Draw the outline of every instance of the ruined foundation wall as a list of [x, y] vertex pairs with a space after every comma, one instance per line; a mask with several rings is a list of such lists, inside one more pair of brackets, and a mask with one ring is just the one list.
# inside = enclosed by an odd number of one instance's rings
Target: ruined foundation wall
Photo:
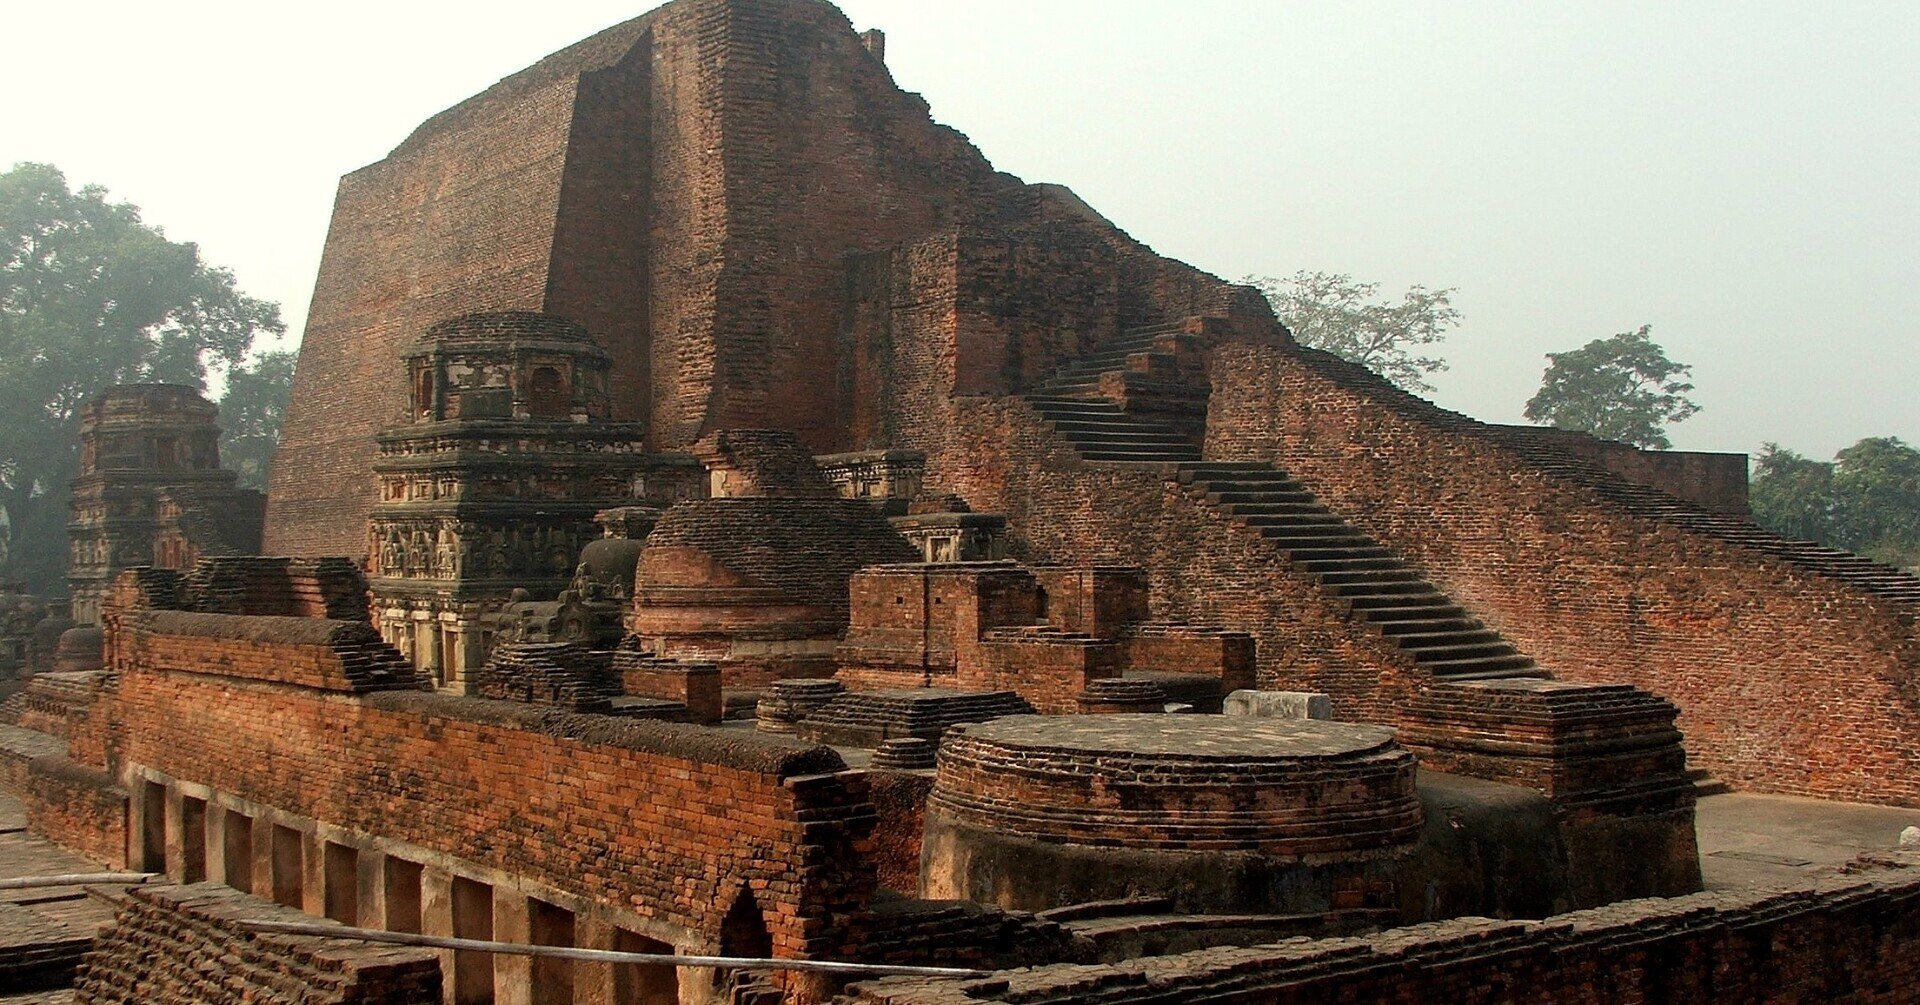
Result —
[[131, 889], [112, 923], [87, 955], [76, 982], [75, 1001], [87, 1005], [193, 1002], [203, 1005], [422, 1005], [442, 1000], [441, 962], [429, 951], [306, 936], [252, 934], [240, 922], [252, 920], [325, 924], [307, 915], [216, 884], [202, 883], [188, 886], [160, 886]]
[[1545, 472], [1494, 443], [1477, 423], [1432, 407], [1392, 406], [1385, 394], [1337, 382], [1299, 353], [1234, 345], [1220, 350], [1214, 366], [1208, 454], [1219, 459], [1271, 460], [1301, 480], [1336, 511], [1404, 556], [1468, 609], [1566, 680], [1631, 683], [1676, 701], [1692, 762], [1743, 788], [1832, 799], [1920, 805], [1920, 653], [1910, 619], [1892, 604], [1799, 568], [1661, 520], [1635, 515], [1583, 485]]
[[872, 892], [872, 867], [858, 850], [873, 813], [863, 786], [830, 751], [686, 726], [575, 715], [514, 704], [402, 691], [367, 694], [332, 693], [210, 674], [141, 669], [123, 674], [117, 696], [122, 762], [357, 833], [402, 841], [696, 932], [713, 933], [742, 890], [751, 888], [781, 955], [831, 953], [849, 937], [839, 925]]
[[1467, 919], [1396, 929], [1368, 937], [1296, 941], [1264, 947], [1209, 950], [1101, 966], [1052, 966], [967, 981], [894, 981], [856, 985], [842, 1001], [874, 1005], [976, 1005], [986, 1003], [1107, 1005], [1151, 999], [1233, 1003], [1339, 1001], [1449, 1002], [1472, 1005], [1662, 1002], [1674, 1005], [1744, 1005], [1775, 1002], [1890, 1003], [1910, 1001], [1920, 981], [1920, 870], [1905, 868], [1813, 882], [1798, 890], [1700, 894], [1667, 900], [1637, 900], [1528, 923]]
[[110, 775], [98, 769], [74, 763], [64, 755], [55, 754], [35, 759], [12, 773], [17, 779], [5, 785], [21, 797], [26, 809], [27, 825], [32, 832], [115, 870], [127, 866], [128, 793]]
[[1343, 605], [1291, 570], [1283, 556], [1254, 531], [1236, 527], [1185, 493], [1167, 468], [1087, 464], [1065, 440], [1049, 431], [1028, 404], [1018, 398], [972, 398], [955, 402], [955, 419], [945, 441], [929, 449], [928, 481], [964, 495], [976, 509], [1009, 514], [1009, 549], [1023, 558], [1064, 565], [1129, 564], [1146, 568], [1150, 579], [1153, 617], [1225, 625], [1254, 634], [1257, 647], [1257, 677], [1263, 688], [1330, 693], [1340, 718], [1392, 722], [1395, 707], [1430, 675], [1416, 668], [1375, 631], [1350, 619]]

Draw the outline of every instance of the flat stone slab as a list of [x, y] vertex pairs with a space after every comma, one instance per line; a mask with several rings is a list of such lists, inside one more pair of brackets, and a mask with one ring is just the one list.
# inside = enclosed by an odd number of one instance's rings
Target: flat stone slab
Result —
[[1705, 883], [1708, 890], [1735, 890], [1803, 882], [1806, 877], [1839, 867], [1863, 854], [1894, 852], [1905, 827], [1920, 825], [1920, 809], [1828, 802], [1796, 797], [1730, 793], [1701, 798], [1696, 807], [1696, 827]]
[[969, 737], [1004, 748], [1043, 750], [1075, 753], [1143, 755], [1174, 760], [1274, 761], [1341, 758], [1385, 749], [1393, 745], [1395, 731], [1387, 727], [1306, 719], [1283, 719], [1237, 716], [1120, 715], [1012, 716], [962, 727]]
[[1334, 719], [1330, 696], [1324, 693], [1240, 690], [1231, 693], [1224, 698], [1223, 711], [1225, 715], [1263, 718], [1329, 720]]

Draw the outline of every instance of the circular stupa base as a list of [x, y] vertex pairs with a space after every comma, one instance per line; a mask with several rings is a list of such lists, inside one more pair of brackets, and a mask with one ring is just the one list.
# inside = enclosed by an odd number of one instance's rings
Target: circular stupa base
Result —
[[1313, 913], [1393, 904], [1393, 862], [1411, 849], [1423, 821], [1414, 788], [1414, 760], [1383, 727], [1313, 721], [1204, 716], [1097, 715], [1056, 717], [1016, 716], [953, 728], [942, 743], [936, 783], [929, 798], [922, 864], [923, 896], [978, 900], [1029, 911], [1079, 902], [1141, 896], [1169, 896], [1179, 910], [1200, 913]]

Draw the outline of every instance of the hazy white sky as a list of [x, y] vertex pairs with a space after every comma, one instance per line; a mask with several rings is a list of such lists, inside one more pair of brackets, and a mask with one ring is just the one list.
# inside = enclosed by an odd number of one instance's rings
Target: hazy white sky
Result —
[[[895, 80], [929, 99], [936, 118], [967, 133], [997, 166], [1032, 181], [1061, 182], [1155, 249], [1226, 277], [1324, 269], [1384, 283], [1456, 287], [1465, 322], [1444, 350], [1454, 367], [1438, 379], [1440, 403], [1492, 421], [1514, 421], [1539, 380], [1544, 354], [1648, 323], [1675, 359], [1692, 364], [1703, 413], [1673, 430], [1678, 448], [1747, 451], [1770, 439], [1822, 456], [1867, 434], [1920, 440], [1920, 247], [1920, 5], [1905, 3], [1284, 3], [1262, 0], [845, 0], [855, 26], [886, 29]], [[303, 324], [338, 176], [380, 158], [421, 120], [558, 48], [651, 7], [647, 0], [566, 0], [553, 4], [339, 0], [326, 4], [0, 0], [0, 51], [14, 88], [0, 124], [0, 163], [52, 161], [76, 184], [99, 182], [236, 274], [248, 292], [282, 302], [294, 333]]]

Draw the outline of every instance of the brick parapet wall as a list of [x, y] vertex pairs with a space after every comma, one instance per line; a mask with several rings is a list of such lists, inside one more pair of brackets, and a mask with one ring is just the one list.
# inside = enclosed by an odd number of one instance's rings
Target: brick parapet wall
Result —
[[110, 678], [104, 671], [42, 673], [29, 678], [25, 687], [0, 705], [0, 722], [51, 735], [64, 740], [70, 738], [76, 725], [85, 719], [89, 708]]
[[0, 789], [22, 800], [30, 830], [113, 868], [126, 866], [127, 792], [100, 768], [73, 762], [59, 737], [11, 725], [0, 725]]
[[1257, 683], [1257, 645], [1250, 633], [1187, 625], [1146, 624], [1120, 639], [1121, 663], [1129, 668], [1149, 670], [1166, 670], [1220, 677], [1222, 693], [1254, 688]]
[[1743, 1005], [1774, 1002], [1889, 1003], [1910, 1001], [1920, 981], [1920, 870], [1909, 867], [1814, 881], [1794, 890], [1708, 893], [1670, 899], [1628, 901], [1538, 921], [1499, 921], [1471, 918], [1391, 930], [1367, 937], [1291, 941], [1261, 947], [1216, 949], [1094, 966], [1049, 966], [969, 980], [896, 979], [852, 986], [842, 1005], [1054, 1005], [1102, 1005], [1143, 1000], [1316, 1001], [1453, 1001], [1488, 1005], [1655, 1001], [1686, 1005]]
[[307, 618], [261, 617], [169, 611], [133, 611], [109, 617], [109, 649], [115, 656], [115, 667], [126, 673], [191, 673], [286, 684], [319, 690], [357, 693], [418, 687], [412, 668], [367, 622]]
[[1272, 461], [1302, 481], [1336, 512], [1395, 550], [1468, 609], [1564, 679], [1631, 683], [1677, 702], [1692, 762], [1743, 788], [1835, 799], [1920, 805], [1920, 651], [1910, 615], [1900, 605], [1779, 559], [1668, 521], [1630, 511], [1583, 482], [1550, 473], [1506, 448], [1487, 427], [1420, 401], [1336, 379], [1307, 352], [1233, 344], [1216, 350], [1207, 452], [1216, 459]]
[[94, 767], [77, 764], [63, 754], [38, 758], [27, 765], [23, 796], [28, 827], [32, 832], [112, 869], [128, 867], [129, 793], [110, 775]]
[[117, 698], [123, 762], [355, 832], [403, 841], [716, 939], [724, 914], [743, 890], [752, 890], [781, 956], [821, 955], [841, 951], [853, 936], [847, 927], [871, 894], [874, 872], [863, 851], [873, 812], [860, 775], [843, 774], [844, 764], [830, 750], [698, 727], [578, 715], [517, 704], [413, 692], [347, 695], [195, 673], [145, 672], [123, 675]]
[[1750, 512], [1748, 496], [1748, 459], [1746, 454], [1642, 449], [1575, 431], [1539, 426], [1494, 426], [1501, 435], [1534, 440], [1554, 450], [1565, 452], [1600, 466], [1624, 478], [1720, 513], [1744, 515]]

